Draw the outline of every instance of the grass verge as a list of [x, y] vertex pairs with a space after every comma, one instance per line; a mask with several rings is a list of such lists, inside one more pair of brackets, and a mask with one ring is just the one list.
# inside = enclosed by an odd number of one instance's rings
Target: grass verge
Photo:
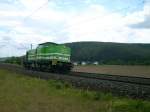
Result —
[[0, 112], [150, 112], [150, 102], [148, 101], [136, 100], [125, 98], [115, 97], [111, 94], [109, 93], [105, 94], [100, 92], [89, 91], [76, 89], [74, 88], [69, 84], [65, 82], [63, 82], [52, 80], [48, 80], [48, 81], [30, 77], [19, 74], [9, 72], [9, 71], [4, 70], [0, 70]]

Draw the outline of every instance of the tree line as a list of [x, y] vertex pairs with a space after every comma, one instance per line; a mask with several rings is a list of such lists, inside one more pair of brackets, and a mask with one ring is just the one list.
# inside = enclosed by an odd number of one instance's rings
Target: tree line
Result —
[[100, 63], [98, 64], [108, 64], [125, 65], [150, 65], [150, 44], [132, 44], [118, 43], [100, 42], [75, 42], [73, 43], [67, 43], [66, 45], [71, 48], [72, 52], [71, 60], [75, 62], [79, 62], [83, 61], [88, 62], [94, 62], [96, 61]]

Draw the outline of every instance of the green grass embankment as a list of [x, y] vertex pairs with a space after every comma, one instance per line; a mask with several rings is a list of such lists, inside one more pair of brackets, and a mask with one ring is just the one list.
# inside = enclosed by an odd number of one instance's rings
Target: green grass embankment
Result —
[[97, 92], [81, 90], [73, 88], [70, 84], [52, 80], [47, 81], [22, 75], [20, 74], [12, 73], [8, 71], [4, 70], [0, 70], [0, 112], [150, 112], [150, 101], [134, 100], [132, 99], [115, 97], [108, 93], [108, 94]]

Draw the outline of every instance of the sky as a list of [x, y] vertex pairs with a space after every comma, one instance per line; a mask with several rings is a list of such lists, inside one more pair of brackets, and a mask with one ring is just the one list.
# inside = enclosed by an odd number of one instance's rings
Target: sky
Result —
[[15, 56], [19, 56], [24, 55], [26, 51], [30, 49], [31, 43], [34, 48], [40, 43], [47, 42], [65, 43], [69, 42], [88, 41], [110, 42], [131, 43], [150, 43], [150, 0], [0, 0], [0, 57]]

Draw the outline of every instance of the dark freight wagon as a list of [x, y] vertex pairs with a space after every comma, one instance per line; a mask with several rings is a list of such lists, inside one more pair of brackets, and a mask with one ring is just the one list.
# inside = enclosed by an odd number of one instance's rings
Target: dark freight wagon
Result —
[[24, 61], [24, 67], [28, 69], [33, 69], [46, 71], [50, 71], [55, 72], [55, 71], [64, 72], [70, 71], [72, 67], [72, 64], [70, 60], [71, 52], [70, 48], [65, 46], [66, 45], [59, 44], [48, 42], [40, 44], [39, 44], [37, 48], [36, 49], [32, 49], [28, 51], [27, 51], [25, 60]]

